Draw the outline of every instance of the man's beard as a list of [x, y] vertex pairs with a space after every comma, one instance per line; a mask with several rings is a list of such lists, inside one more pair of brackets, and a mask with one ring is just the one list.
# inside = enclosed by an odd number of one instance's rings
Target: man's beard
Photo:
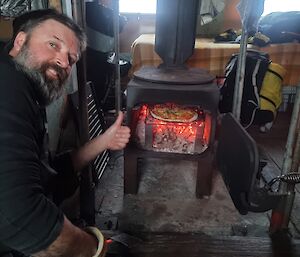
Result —
[[[47, 62], [39, 63], [38, 64], [34, 63], [34, 56], [29, 49], [28, 44], [25, 43], [17, 56], [13, 59], [17, 65], [17, 68], [30, 78], [33, 81], [38, 94], [38, 100], [40, 104], [45, 106], [48, 105], [62, 95], [68, 78], [68, 75], [64, 69], [59, 66], [55, 64], [51, 64]], [[57, 74], [58, 79], [49, 78], [46, 73], [49, 68], [53, 69]]]

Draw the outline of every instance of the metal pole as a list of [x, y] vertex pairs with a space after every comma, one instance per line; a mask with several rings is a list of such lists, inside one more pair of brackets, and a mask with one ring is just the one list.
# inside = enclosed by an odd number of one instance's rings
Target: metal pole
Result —
[[240, 45], [240, 50], [238, 58], [237, 70], [236, 75], [234, 92], [233, 105], [232, 113], [238, 121], [240, 120], [241, 108], [243, 93], [244, 82], [246, 63], [247, 51], [247, 47], [249, 32], [255, 29], [257, 25], [256, 22], [258, 21], [259, 17], [263, 12], [264, 0], [245, 0], [240, 2], [237, 8], [239, 9], [242, 22], [242, 31]]
[[[300, 160], [300, 137], [299, 128], [299, 124], [298, 125], [298, 134], [294, 150], [294, 156], [291, 169], [293, 172], [297, 172], [299, 168]], [[299, 123], [299, 119], [298, 118], [298, 123]]]
[[115, 59], [115, 103], [116, 115], [121, 109], [121, 95], [120, 76], [120, 67], [119, 62], [120, 56], [119, 58], [120, 53], [119, 46], [119, 0], [114, 0], [114, 20], [113, 18], [114, 24], [114, 39]]
[[[292, 171], [292, 164], [299, 160], [299, 146], [297, 149], [297, 144], [299, 144], [299, 140], [300, 135], [297, 132], [297, 125], [299, 120], [300, 102], [300, 83], [297, 87], [296, 97], [290, 124], [286, 146], [281, 174], [282, 175], [292, 172], [297, 172], [297, 169]], [[286, 194], [286, 198], [283, 198], [277, 207], [272, 212], [270, 227], [270, 233], [274, 233], [281, 230], [287, 230], [294, 202], [295, 192], [295, 184], [287, 185], [286, 183], [280, 182], [279, 189], [279, 193]], [[297, 142], [296, 147], [294, 148], [296, 140]], [[298, 134], [298, 138], [296, 138], [297, 134]]]
[[247, 49], [248, 35], [247, 28], [243, 28], [242, 31], [240, 46], [240, 50], [238, 58], [237, 70], [236, 75], [234, 92], [233, 105], [232, 113], [238, 121], [240, 120], [241, 108], [242, 98], [243, 94], [244, 80], [245, 75], [246, 59]]
[[[291, 172], [292, 163], [293, 159], [292, 160], [293, 154], [293, 150], [296, 140], [297, 130], [297, 126], [299, 117], [300, 103], [300, 83], [297, 87], [296, 96], [293, 110], [289, 129], [287, 142], [286, 144], [284, 157], [283, 162], [283, 166], [281, 171], [281, 175], [287, 174], [287, 173]], [[285, 183], [281, 183], [280, 186], [280, 191], [283, 192], [287, 189], [284, 187]]]
[[[86, 86], [87, 82], [86, 73], [86, 54], [82, 52], [82, 56], [77, 65], [78, 90], [79, 106], [79, 114], [80, 122], [79, 127], [80, 133], [79, 137], [80, 141], [80, 146], [84, 144], [89, 140], [88, 119], [88, 112], [87, 101]], [[80, 188], [80, 216], [85, 220], [88, 225], [95, 225], [95, 194], [92, 176], [92, 171], [90, 165], [81, 171]], [[72, 0], [73, 12], [75, 21], [82, 27], [85, 28], [85, 2], [77, 0]]]

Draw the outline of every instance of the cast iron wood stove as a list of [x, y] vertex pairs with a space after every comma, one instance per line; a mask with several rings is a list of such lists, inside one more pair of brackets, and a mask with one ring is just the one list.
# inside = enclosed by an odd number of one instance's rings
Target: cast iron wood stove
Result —
[[[213, 149], [215, 134], [219, 92], [213, 76], [203, 69], [187, 68], [184, 64], [193, 52], [195, 37], [195, 28], [198, 6], [198, 0], [185, 1], [181, 0], [158, 0], [157, 5], [156, 36], [155, 49], [162, 59], [164, 63], [158, 67], [143, 67], [135, 73], [127, 88], [127, 122], [131, 129], [132, 137], [124, 153], [124, 194], [136, 194], [138, 189], [138, 160], [145, 158], [160, 158], [189, 160], [197, 162], [196, 196], [200, 198], [211, 194], [212, 178]], [[186, 120], [166, 119], [156, 116], [154, 111], [158, 108], [163, 109], [171, 115], [187, 111], [193, 114], [191, 118]]]

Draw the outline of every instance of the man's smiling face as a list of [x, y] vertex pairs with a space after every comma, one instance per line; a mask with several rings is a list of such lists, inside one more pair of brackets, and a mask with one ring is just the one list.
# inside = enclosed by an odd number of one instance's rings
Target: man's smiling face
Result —
[[11, 52], [14, 59], [18, 64], [22, 66], [23, 71], [39, 84], [41, 84], [42, 94], [48, 104], [60, 95], [71, 72], [72, 66], [74, 64], [78, 61], [79, 55], [79, 43], [73, 31], [64, 25], [54, 20], [49, 19], [43, 22], [36, 27], [29, 33], [19, 32], [15, 40], [14, 47]]

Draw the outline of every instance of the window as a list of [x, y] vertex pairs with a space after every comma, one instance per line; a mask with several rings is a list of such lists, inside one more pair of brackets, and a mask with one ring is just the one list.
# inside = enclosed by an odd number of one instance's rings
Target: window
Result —
[[142, 13], [155, 14], [156, 12], [156, 0], [119, 0], [119, 11], [122, 13]]
[[300, 11], [300, 1], [298, 0], [286, 0], [282, 1], [278, 0], [265, 0], [263, 16], [268, 14], [272, 12], [279, 12], [296, 11]]

